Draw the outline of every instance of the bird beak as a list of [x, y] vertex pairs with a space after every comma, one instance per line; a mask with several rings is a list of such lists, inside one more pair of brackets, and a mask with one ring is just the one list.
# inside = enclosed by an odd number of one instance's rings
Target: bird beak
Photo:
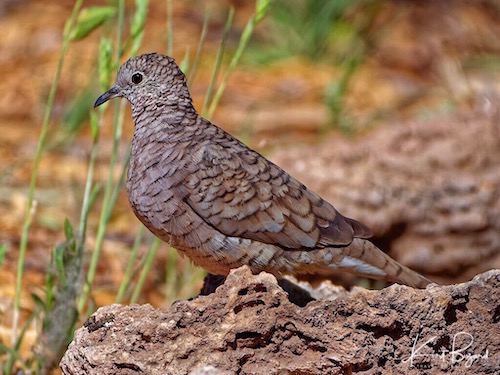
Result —
[[120, 91], [121, 89], [120, 87], [115, 85], [116, 86], [111, 87], [110, 89], [100, 96], [97, 99], [94, 105], [94, 109], [95, 108], [108, 101], [120, 95]]

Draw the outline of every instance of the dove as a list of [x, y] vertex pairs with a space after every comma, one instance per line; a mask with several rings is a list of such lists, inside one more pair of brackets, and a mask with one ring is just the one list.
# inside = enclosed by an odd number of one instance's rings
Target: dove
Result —
[[95, 108], [116, 97], [127, 99], [130, 104], [135, 125], [126, 185], [131, 206], [138, 219], [154, 234], [188, 257], [197, 265], [216, 275], [227, 275], [231, 269], [246, 265], [255, 273], [266, 271], [280, 278], [284, 275], [303, 276], [312, 274], [326, 279], [338, 272], [349, 272], [364, 277], [398, 283], [423, 289], [432, 281], [394, 260], [368, 240], [373, 234], [364, 224], [342, 215], [328, 202], [278, 166], [225, 131], [199, 115], [194, 107], [184, 74], [172, 58], [160, 54], [150, 53], [131, 58], [120, 67], [115, 84], [95, 101]]

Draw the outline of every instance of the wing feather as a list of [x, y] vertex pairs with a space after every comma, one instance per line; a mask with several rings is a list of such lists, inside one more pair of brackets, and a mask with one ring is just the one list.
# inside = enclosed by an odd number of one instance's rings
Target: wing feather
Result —
[[195, 162], [196, 169], [188, 174], [184, 183], [177, 186], [186, 202], [202, 219], [225, 235], [246, 238], [291, 249], [311, 249], [329, 246], [341, 246], [350, 244], [355, 237], [367, 238], [371, 236], [369, 229], [359, 222], [342, 216], [334, 207], [273, 163], [217, 127], [216, 137], [199, 142], [191, 156]]

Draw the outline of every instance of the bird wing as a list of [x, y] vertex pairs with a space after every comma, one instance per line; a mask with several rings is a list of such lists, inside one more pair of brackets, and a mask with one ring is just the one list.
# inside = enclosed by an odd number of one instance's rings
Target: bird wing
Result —
[[367, 238], [371, 236], [370, 230], [361, 223], [343, 216], [330, 204], [266, 158], [218, 128], [219, 132], [213, 138], [203, 140], [191, 154], [194, 167], [187, 176], [183, 184], [178, 185], [185, 202], [207, 223], [225, 235], [245, 238], [276, 245], [288, 249], [321, 248], [326, 246], [347, 245], [351, 243], [354, 237]]

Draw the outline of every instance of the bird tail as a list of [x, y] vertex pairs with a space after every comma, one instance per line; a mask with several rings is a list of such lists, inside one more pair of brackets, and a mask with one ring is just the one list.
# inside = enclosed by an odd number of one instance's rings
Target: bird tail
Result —
[[310, 262], [301, 262], [301, 266], [293, 272], [298, 275], [303, 274], [321, 274], [324, 276], [328, 276], [340, 271], [351, 273], [367, 278], [399, 283], [416, 288], [424, 288], [433, 281], [397, 262], [369, 241], [359, 238], [355, 238], [350, 245], [343, 247], [331, 247], [307, 253], [311, 256]]
[[433, 281], [397, 262], [369, 241], [357, 238], [347, 247], [343, 248], [331, 249], [336, 251], [340, 250], [343, 256], [337, 264], [338, 268], [364, 277], [388, 281], [406, 285], [417, 288], [424, 288]]

